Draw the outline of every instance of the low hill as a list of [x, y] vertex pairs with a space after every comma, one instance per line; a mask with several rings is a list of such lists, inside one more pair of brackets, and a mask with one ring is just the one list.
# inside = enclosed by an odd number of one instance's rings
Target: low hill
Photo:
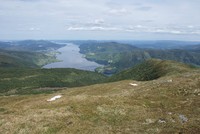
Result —
[[[57, 133], [61, 134], [72, 133], [80, 133], [84, 134], [93, 133], [97, 134], [108, 133], [113, 134], [117, 133], [136, 134], [141, 134], [145, 133], [150, 134], [166, 134], [170, 133], [179, 134], [198, 134], [200, 131], [200, 108], [199, 110], [200, 102], [200, 71], [197, 69], [187, 71], [189, 68], [181, 65], [181, 73], [164, 76], [158, 79], [150, 81], [138, 81], [130, 80], [115, 82], [114, 83], [100, 84], [76, 88], [68, 88], [65, 90], [61, 90], [51, 94], [30, 95], [10, 96], [0, 96], [0, 133], [18, 134], [29, 133], [36, 134], [40, 133], [53, 134]], [[61, 95], [59, 99], [49, 102], [48, 100], [58, 95]], [[176, 64], [172, 68], [176, 68], [177, 64]], [[58, 75], [62, 77], [63, 73]], [[182, 71], [186, 69], [186, 72]], [[77, 78], [81, 76], [78, 75]]]
[[42, 66], [47, 64], [53, 62], [57, 61], [55, 56], [52, 54], [48, 53], [34, 52], [16, 51], [4, 50], [0, 49], [0, 67], [23, 67], [35, 68], [42, 67]]
[[76, 69], [38, 69], [18, 68], [0, 68], [0, 95], [26, 94], [47, 93], [48, 93], [61, 88], [64, 87], [76, 87], [94, 84], [97, 83], [102, 83], [102, 82], [105, 78], [106, 77], [102, 75], [94, 72], [78, 70]]
[[134, 80], [145, 81], [152, 80], [168, 75], [180, 73], [187, 72], [192, 70], [196, 68], [195, 67], [190, 65], [185, 65], [187, 64], [180, 63], [173, 61], [164, 60], [154, 59], [149, 59], [151, 60], [147, 60], [129, 69], [123, 71], [110, 77], [109, 80], [110, 81], [126, 80], [130, 80], [130, 79]]
[[107, 64], [113, 63], [118, 61], [120, 57], [117, 55], [120, 53], [124, 53], [128, 52], [132, 50], [138, 49], [139, 48], [129, 45], [125, 44], [121, 44], [114, 42], [103, 42], [105, 43], [99, 42], [90, 42], [92, 43], [83, 44], [79, 46], [80, 50], [80, 53], [85, 54], [87, 59], [93, 61], [98, 62], [96, 63], [102, 64], [109, 65]]

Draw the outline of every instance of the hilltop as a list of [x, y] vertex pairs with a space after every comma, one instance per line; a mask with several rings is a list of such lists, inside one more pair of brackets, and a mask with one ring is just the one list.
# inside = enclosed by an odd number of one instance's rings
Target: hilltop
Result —
[[180, 63], [175, 61], [165, 60], [153, 59], [149, 59], [151, 60], [147, 60], [133, 67], [126, 70], [122, 71], [119, 73], [114, 75], [109, 78], [109, 81], [130, 80], [130, 79], [134, 80], [143, 81], [153, 80], [164, 76], [175, 74], [183, 73], [196, 69], [196, 67], [191, 65], [183, 64], [185, 63]]
[[[188, 133], [197, 134], [200, 130], [200, 118], [199, 114], [200, 96], [200, 70], [197, 68], [192, 68], [187, 65], [182, 64], [169, 61], [152, 60], [144, 63], [144, 65], [151, 64], [148, 66], [143, 66], [143, 70], [147, 70], [153, 66], [164, 69], [164, 73], [159, 78], [149, 81], [144, 81], [126, 80], [103, 84], [98, 84], [89, 86], [72, 88], [68, 88], [65, 90], [60, 90], [51, 94], [28, 95], [12, 96], [0, 96], [0, 133], [16, 133], [20, 134], [25, 133], [34, 133], [32, 134], [45, 133], [52, 134], [57, 133], [61, 134], [68, 133], [126, 133], [130, 134], [135, 133], [156, 133]], [[51, 102], [46, 101], [57, 95], [61, 95], [61, 98]], [[134, 69], [126, 71], [129, 72], [138, 71]], [[149, 75], [149, 73], [144, 73], [145, 75]]]

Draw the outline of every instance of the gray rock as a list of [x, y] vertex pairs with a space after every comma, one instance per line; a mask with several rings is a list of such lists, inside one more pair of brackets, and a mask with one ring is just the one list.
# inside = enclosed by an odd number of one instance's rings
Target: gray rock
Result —
[[188, 121], [188, 118], [184, 115], [180, 114], [179, 116], [179, 120], [180, 119], [182, 123], [184, 123]]
[[159, 118], [158, 123], [166, 123], [166, 120], [164, 119], [160, 119]]

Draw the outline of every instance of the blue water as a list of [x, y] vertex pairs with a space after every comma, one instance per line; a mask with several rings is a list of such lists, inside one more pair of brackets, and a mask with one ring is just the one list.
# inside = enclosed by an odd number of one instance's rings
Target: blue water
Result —
[[80, 51], [79, 46], [71, 43], [68, 43], [66, 46], [59, 49], [57, 51], [61, 53], [59, 54], [57, 54], [57, 59], [60, 60], [61, 60], [61, 62], [57, 62], [45, 65], [43, 68], [74, 68], [84, 70], [88, 70], [93, 71], [98, 67], [103, 65], [101, 65], [91, 61], [88, 61], [85, 57], [84, 59], [84, 55], [79, 52]]

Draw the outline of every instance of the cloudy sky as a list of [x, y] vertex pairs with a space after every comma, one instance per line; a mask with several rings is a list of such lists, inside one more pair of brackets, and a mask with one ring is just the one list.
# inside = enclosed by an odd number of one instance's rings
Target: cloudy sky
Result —
[[0, 39], [4, 40], [11, 39], [118, 39], [147, 40], [196, 40], [200, 41], [200, 0], [0, 0]]

